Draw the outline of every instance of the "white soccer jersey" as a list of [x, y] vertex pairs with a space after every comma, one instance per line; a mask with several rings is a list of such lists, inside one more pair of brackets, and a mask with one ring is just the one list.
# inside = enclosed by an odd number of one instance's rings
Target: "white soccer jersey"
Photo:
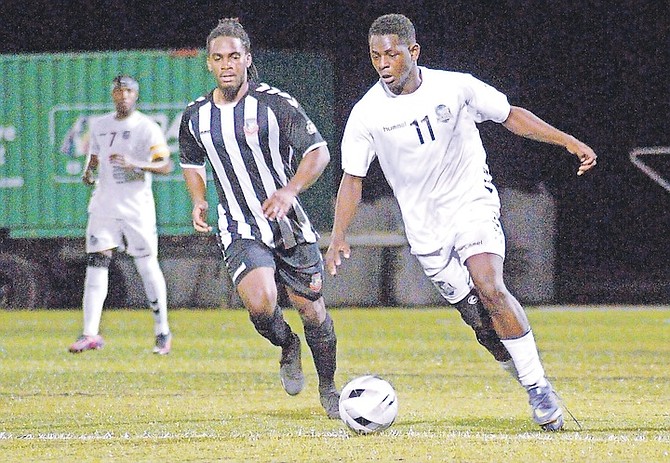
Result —
[[155, 217], [155, 208], [152, 190], [152, 174], [144, 171], [128, 171], [111, 163], [109, 158], [113, 154], [122, 154], [132, 160], [147, 163], [159, 157], [169, 157], [169, 150], [163, 132], [155, 121], [135, 110], [130, 116], [121, 120], [116, 119], [114, 112], [94, 119], [91, 124], [91, 136], [89, 152], [98, 157], [98, 180], [90, 201], [88, 211], [94, 215], [103, 215], [114, 218], [122, 218], [137, 217], [138, 215]]
[[452, 220], [458, 220], [460, 214], [466, 214], [473, 202], [499, 210], [500, 203], [497, 191], [491, 182], [486, 156], [476, 124], [488, 120], [500, 123], [505, 121], [511, 109], [505, 95], [469, 74], [420, 68], [422, 83], [414, 93], [394, 96], [380, 79], [353, 108], [346, 125], [341, 148], [343, 170], [350, 175], [365, 177], [372, 161], [377, 158], [400, 206], [408, 240], [414, 254], [428, 254], [440, 248], [442, 239]]

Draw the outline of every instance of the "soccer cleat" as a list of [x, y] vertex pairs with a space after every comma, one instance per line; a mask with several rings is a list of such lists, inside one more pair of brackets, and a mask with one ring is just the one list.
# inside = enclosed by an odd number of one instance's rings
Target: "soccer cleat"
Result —
[[563, 414], [558, 397], [549, 382], [544, 386], [532, 386], [527, 388], [529, 399], [529, 403], [532, 409], [532, 418], [544, 431], [558, 431], [562, 429], [564, 423]]
[[280, 363], [280, 377], [283, 388], [290, 395], [296, 395], [300, 393], [304, 386], [304, 377], [301, 364], [301, 343], [297, 334], [291, 333], [292, 341], [286, 346], [282, 348], [282, 353]]
[[330, 419], [340, 419], [339, 407], [339, 403], [340, 393], [333, 387], [329, 387], [331, 388], [323, 389], [319, 388], [320, 401], [327, 414]]
[[69, 352], [74, 353], [79, 353], [88, 350], [100, 349], [104, 346], [104, 342], [103, 338], [99, 335], [82, 335], [69, 347]]
[[171, 350], [171, 346], [172, 336], [170, 332], [166, 334], [160, 334], [156, 336], [155, 346], [153, 349], [153, 353], [163, 355], [169, 354]]

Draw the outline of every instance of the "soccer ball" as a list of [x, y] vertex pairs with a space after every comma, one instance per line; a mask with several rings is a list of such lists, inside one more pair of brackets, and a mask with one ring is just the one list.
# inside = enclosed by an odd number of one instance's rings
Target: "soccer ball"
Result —
[[339, 403], [340, 417], [349, 428], [358, 434], [368, 434], [384, 430], [394, 422], [398, 412], [398, 402], [395, 390], [389, 382], [377, 376], [371, 375], [365, 375], [354, 379], [345, 385], [341, 392]]

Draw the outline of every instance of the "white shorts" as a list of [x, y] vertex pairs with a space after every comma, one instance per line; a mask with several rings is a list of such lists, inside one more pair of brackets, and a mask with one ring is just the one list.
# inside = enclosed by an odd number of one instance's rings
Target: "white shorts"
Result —
[[446, 237], [445, 241], [439, 249], [433, 253], [416, 256], [426, 274], [444, 298], [451, 304], [461, 301], [474, 286], [464, 263], [470, 257], [477, 254], [490, 253], [505, 257], [505, 237], [496, 211], [484, 207], [481, 211], [470, 212], [469, 216], [454, 223]]
[[131, 219], [120, 219], [97, 215], [89, 215], [86, 237], [86, 253], [92, 253], [117, 248], [121, 252], [125, 252], [132, 257], [156, 256], [158, 247], [157, 232], [155, 220], [138, 217]]

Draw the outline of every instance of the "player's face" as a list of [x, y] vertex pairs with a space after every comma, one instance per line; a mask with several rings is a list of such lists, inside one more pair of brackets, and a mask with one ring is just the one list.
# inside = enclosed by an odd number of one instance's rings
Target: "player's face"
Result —
[[207, 59], [207, 63], [208, 69], [217, 81], [217, 86], [223, 95], [225, 100], [234, 101], [238, 95], [240, 89], [247, 81], [247, 70], [252, 61], [251, 54], [246, 51], [240, 39], [232, 37], [220, 36], [212, 40], [209, 45], [209, 53]]
[[394, 34], [388, 35], [374, 35], [370, 37], [369, 44], [369, 50], [372, 63], [379, 76], [391, 91], [395, 94], [411, 93], [418, 88], [419, 82], [416, 66], [419, 52], [419, 45], [415, 43], [409, 46], [401, 41], [398, 36]]
[[125, 87], [114, 87], [112, 91], [112, 96], [118, 116], [122, 118], [128, 116], [135, 108], [138, 97], [138, 93], [136, 90]]

